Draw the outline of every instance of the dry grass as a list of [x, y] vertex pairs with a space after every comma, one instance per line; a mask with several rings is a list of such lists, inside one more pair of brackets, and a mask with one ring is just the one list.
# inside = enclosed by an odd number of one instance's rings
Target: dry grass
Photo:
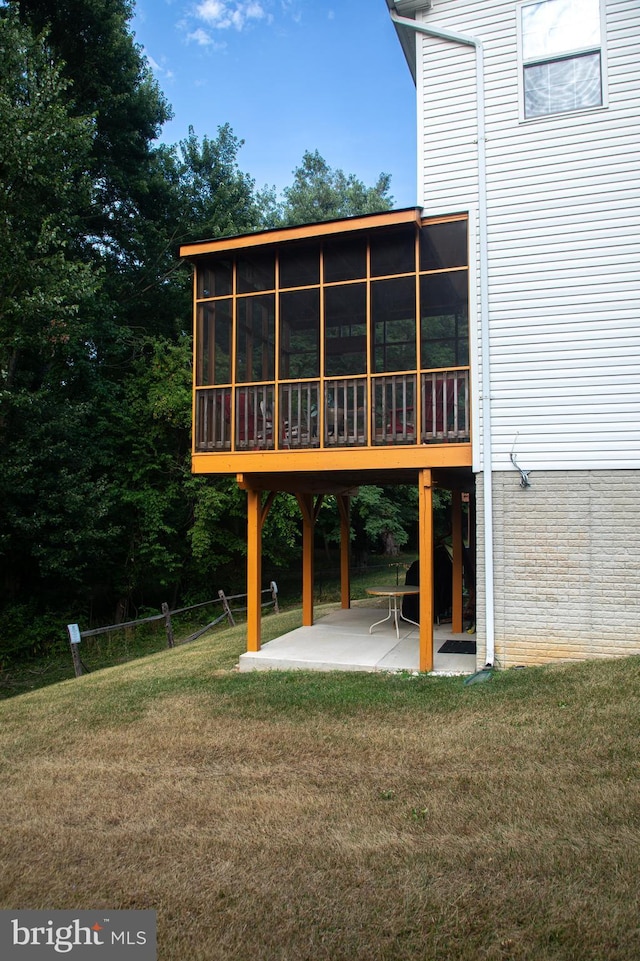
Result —
[[0, 906], [16, 908], [156, 908], [161, 960], [358, 961], [514, 959], [612, 961], [640, 958], [637, 881], [640, 872], [638, 747], [640, 659], [504, 673], [487, 684], [465, 687], [461, 680], [336, 674], [237, 674], [226, 670], [237, 636], [215, 649], [206, 641], [16, 698], [0, 704], [2, 758]]

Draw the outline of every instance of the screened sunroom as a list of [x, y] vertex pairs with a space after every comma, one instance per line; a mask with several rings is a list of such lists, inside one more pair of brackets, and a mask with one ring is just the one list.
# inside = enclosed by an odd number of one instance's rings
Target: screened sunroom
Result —
[[194, 454], [352, 449], [470, 443], [470, 417], [467, 222], [464, 216], [425, 220], [413, 209], [188, 245], [181, 252], [195, 263]]

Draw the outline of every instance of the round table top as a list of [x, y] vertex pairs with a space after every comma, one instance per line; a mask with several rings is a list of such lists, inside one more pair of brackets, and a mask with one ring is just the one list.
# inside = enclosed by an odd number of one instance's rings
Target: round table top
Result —
[[371, 595], [388, 596], [399, 596], [419, 593], [419, 586], [403, 585], [398, 586], [384, 587], [367, 587], [366, 592]]

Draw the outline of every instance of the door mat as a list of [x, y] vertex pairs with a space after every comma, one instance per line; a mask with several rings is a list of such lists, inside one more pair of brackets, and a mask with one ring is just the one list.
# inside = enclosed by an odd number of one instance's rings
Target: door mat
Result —
[[439, 649], [438, 653], [465, 654], [476, 654], [476, 640], [456, 639], [448, 639]]

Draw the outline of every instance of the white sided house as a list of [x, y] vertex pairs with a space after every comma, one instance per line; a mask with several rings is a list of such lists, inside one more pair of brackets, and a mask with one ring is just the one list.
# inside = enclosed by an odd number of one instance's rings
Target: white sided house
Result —
[[501, 666], [640, 653], [640, 4], [634, 0], [387, 0], [394, 25], [417, 85], [418, 201], [425, 217], [467, 213], [469, 222], [472, 425], [472, 456], [478, 507], [478, 659]]

